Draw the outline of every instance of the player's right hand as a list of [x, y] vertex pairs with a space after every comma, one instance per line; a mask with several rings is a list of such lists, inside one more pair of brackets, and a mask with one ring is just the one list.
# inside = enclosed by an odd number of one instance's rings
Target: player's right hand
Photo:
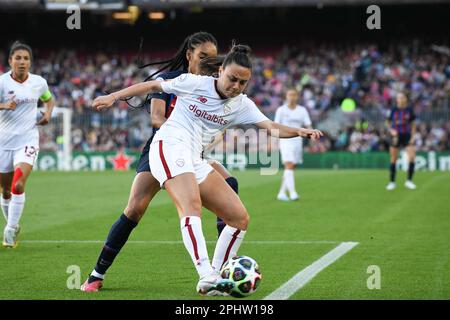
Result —
[[101, 96], [95, 98], [92, 104], [92, 107], [98, 111], [99, 111], [110, 108], [114, 103], [116, 101], [115, 97], [111, 94], [103, 96]]
[[15, 110], [17, 106], [17, 104], [14, 100], [15, 96], [14, 94], [7, 102], [3, 104], [3, 108], [1, 109], [8, 110]]
[[323, 132], [317, 129], [311, 129], [301, 128], [300, 130], [299, 128], [298, 134], [299, 136], [314, 140], [318, 140], [319, 138], [323, 136]]

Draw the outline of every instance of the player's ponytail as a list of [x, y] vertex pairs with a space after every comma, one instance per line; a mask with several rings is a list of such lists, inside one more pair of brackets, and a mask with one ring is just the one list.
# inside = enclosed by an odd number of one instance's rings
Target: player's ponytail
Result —
[[223, 63], [223, 68], [224, 68], [228, 65], [234, 63], [249, 69], [252, 69], [252, 64], [250, 56], [251, 50], [250, 46], [239, 44], [235, 44], [233, 40], [233, 42], [232, 47], [230, 51], [226, 56]]
[[33, 60], [33, 56], [31, 47], [19, 41], [15, 41], [12, 45], [10, 49], [9, 56], [9, 58], [11, 58], [17, 50], [24, 50], [28, 52], [30, 56], [30, 60]]
[[[196, 47], [204, 43], [211, 42], [217, 47], [218, 43], [214, 36], [207, 32], [200, 31], [190, 35], [191, 36], [186, 37], [176, 53], [172, 58], [164, 61], [153, 62], [142, 65], [138, 68], [142, 69], [151, 66], [158, 65], [162, 66], [157, 70], [144, 79], [144, 81], [148, 81], [153, 79], [153, 77], [164, 71], [174, 71], [179, 70], [188, 71], [189, 63], [186, 56], [188, 50], [195, 50]], [[137, 106], [134, 106], [129, 103], [129, 101], [132, 97], [123, 99], [130, 107], [135, 108], [140, 108], [144, 106], [150, 99], [150, 95], [148, 95], [143, 102]], [[143, 43], [141, 39], [141, 42], [138, 56], [140, 57]], [[138, 57], [138, 62], [140, 59]]]
[[179, 70], [188, 71], [189, 63], [186, 56], [188, 50], [195, 50], [196, 47], [204, 43], [211, 42], [217, 47], [218, 43], [214, 36], [207, 32], [202, 32], [202, 31], [193, 34], [185, 38], [182, 44], [174, 56], [170, 60], [149, 63], [142, 66], [139, 68], [144, 68], [149, 66], [158, 65], [162, 65], [162, 67], [147, 77], [144, 81], [147, 81], [151, 79], [156, 75], [164, 71], [172, 71]]

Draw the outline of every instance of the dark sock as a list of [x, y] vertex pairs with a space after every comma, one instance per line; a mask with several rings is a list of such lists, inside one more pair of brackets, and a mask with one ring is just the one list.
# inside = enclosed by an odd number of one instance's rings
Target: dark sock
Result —
[[[119, 218], [113, 225], [110, 231], [105, 244], [101, 252], [94, 270], [100, 274], [105, 274], [107, 270], [112, 264], [115, 258], [122, 248], [126, 242], [133, 229], [136, 227], [137, 223], [129, 219], [123, 213]], [[93, 275], [94, 280], [99, 279], [94, 276]]]
[[414, 172], [415, 167], [415, 163], [414, 162], [410, 162], [408, 168], [408, 180], [412, 180]]
[[224, 221], [218, 217], [217, 218], [217, 223], [218, 237], [220, 237], [220, 233], [221, 234], [223, 230], [226, 225]]
[[390, 180], [391, 182], [395, 182], [396, 172], [396, 165], [395, 163], [391, 163], [390, 166]]
[[[226, 180], [226, 181], [231, 188], [238, 194], [238, 182], [236, 178], [232, 177], [228, 177]], [[223, 220], [218, 217], [217, 218], [217, 224], [218, 236], [219, 238], [222, 231], [226, 225], [223, 221]]]

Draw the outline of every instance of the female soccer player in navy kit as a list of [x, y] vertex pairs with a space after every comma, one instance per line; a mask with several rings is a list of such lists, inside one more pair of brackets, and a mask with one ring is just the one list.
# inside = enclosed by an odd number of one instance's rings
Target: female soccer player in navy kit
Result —
[[[152, 81], [140, 83], [106, 96], [97, 97], [92, 104], [95, 109], [100, 110], [111, 107], [117, 99], [144, 94], [150, 92], [164, 92], [178, 95], [176, 106], [170, 118], [165, 122], [152, 141], [150, 148], [149, 157], [153, 175], [167, 191], [177, 208], [180, 219], [180, 224], [183, 241], [200, 278], [196, 288], [201, 295], [225, 295], [232, 289], [233, 283], [221, 278], [218, 271], [228, 258], [236, 255], [245, 235], [249, 221], [249, 215], [238, 196], [201, 156], [205, 141], [209, 141], [230, 126], [242, 124], [254, 124], [260, 128], [268, 130], [269, 134], [279, 137], [292, 137], [301, 136], [316, 139], [323, 135], [319, 130], [286, 127], [269, 120], [243, 92], [251, 76], [252, 65], [249, 55], [251, 48], [236, 44], [227, 55], [220, 69], [218, 78], [189, 74], [185, 74], [168, 81]], [[209, 259], [201, 222], [201, 209], [202, 205], [223, 219], [226, 225], [217, 242], [212, 263]]]
[[387, 123], [390, 129], [391, 138], [390, 155], [390, 181], [386, 188], [388, 190], [392, 190], [396, 188], [395, 180], [396, 176], [396, 163], [398, 156], [398, 149], [406, 147], [409, 163], [407, 180], [405, 183], [405, 187], [409, 189], [416, 189], [416, 185], [412, 181], [414, 170], [416, 153], [414, 143], [414, 135], [416, 130], [415, 115], [412, 107], [408, 106], [408, 102], [405, 93], [399, 92], [396, 96], [396, 106], [392, 109]]
[[[144, 214], [152, 199], [160, 189], [158, 181], [153, 177], [149, 164], [149, 149], [154, 135], [171, 114], [175, 105], [177, 98], [174, 94], [154, 93], [151, 100], [151, 116], [153, 131], [152, 137], [148, 141], [143, 150], [138, 165], [136, 175], [131, 188], [128, 204], [123, 213], [112, 226], [105, 244], [99, 256], [95, 267], [90, 276], [81, 287], [81, 291], [94, 292], [103, 287], [103, 280], [106, 272], [126, 242], [129, 236]], [[177, 54], [168, 63], [169, 72], [158, 75], [158, 80], [169, 80], [187, 72], [198, 73], [202, 71], [198, 68], [204, 58], [217, 56], [217, 41], [211, 34], [204, 32], [198, 32], [187, 37]], [[222, 176], [234, 191], [238, 193], [238, 181], [230, 175], [226, 169], [218, 163], [211, 164]], [[217, 226], [219, 234], [225, 226], [224, 222], [217, 217]], [[203, 63], [203, 67], [208, 67], [208, 63]]]

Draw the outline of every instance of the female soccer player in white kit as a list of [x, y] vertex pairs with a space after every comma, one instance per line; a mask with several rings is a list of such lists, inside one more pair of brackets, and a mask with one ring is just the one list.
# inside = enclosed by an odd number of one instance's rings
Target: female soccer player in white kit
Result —
[[[280, 150], [282, 163], [284, 164], [284, 172], [281, 187], [278, 194], [277, 199], [282, 201], [297, 200], [300, 198], [296, 191], [295, 184], [294, 172], [296, 164], [303, 162], [302, 152], [303, 146], [303, 141], [301, 137], [294, 137], [296, 138], [280, 139]], [[298, 92], [294, 89], [288, 89], [286, 93], [286, 103], [277, 109], [274, 121], [284, 125], [296, 128], [306, 127], [307, 128], [311, 128], [311, 121], [308, 112], [306, 108], [297, 104], [298, 98]], [[289, 198], [286, 194], [287, 190], [289, 193]]]
[[[19, 42], [15, 42], [10, 49], [9, 60], [11, 71], [7, 72], [0, 76], [0, 184], [2, 189], [1, 206], [7, 223], [4, 230], [3, 247], [15, 248], [17, 244], [17, 237], [20, 230], [19, 223], [25, 205], [25, 187], [27, 179], [31, 172], [39, 151], [39, 134], [37, 125], [45, 125], [49, 123], [54, 105], [54, 101], [48, 87], [46, 80], [29, 72], [32, 59], [32, 51], [30, 47]], [[41, 119], [37, 123], [37, 105], [39, 99], [45, 103], [46, 109]]]
[[[213, 138], [230, 126], [241, 124], [256, 124], [259, 128], [266, 129], [272, 136], [287, 137], [303, 136], [317, 139], [323, 134], [317, 130], [292, 128], [275, 123], [262, 114], [256, 106], [243, 92], [251, 76], [250, 48], [236, 44], [227, 55], [219, 72], [219, 78], [189, 74], [185, 74], [168, 81], [150, 81], [137, 84], [109, 95], [96, 98], [92, 106], [98, 110], [110, 107], [117, 99], [154, 92], [163, 92], [176, 94], [178, 98], [172, 115], [161, 127], [151, 144], [149, 157], [153, 175], [167, 191], [177, 207], [183, 241], [190, 255], [200, 277], [196, 290], [203, 295], [225, 295], [232, 289], [233, 283], [220, 277], [219, 271], [228, 258], [236, 255], [246, 232], [249, 220], [247, 211], [237, 195], [225, 181], [201, 156], [204, 147], [210, 144]], [[201, 223], [201, 204], [224, 220], [226, 224], [217, 242], [212, 263], [209, 259]]]

